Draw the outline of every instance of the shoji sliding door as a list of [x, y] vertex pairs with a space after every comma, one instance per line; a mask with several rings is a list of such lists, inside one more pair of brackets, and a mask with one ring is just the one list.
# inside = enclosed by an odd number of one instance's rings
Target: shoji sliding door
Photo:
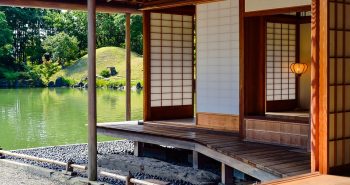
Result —
[[335, 0], [333, 1], [329, 1], [329, 17], [328, 32], [329, 36], [328, 73], [328, 122], [329, 158], [329, 168], [350, 165], [350, 0]]
[[295, 74], [291, 72], [290, 67], [292, 63], [298, 62], [297, 51], [297, 24], [285, 23], [281, 23], [267, 22], [266, 31], [266, 101], [267, 99], [266, 108], [267, 111], [276, 111], [291, 110], [296, 107], [297, 103], [296, 99], [297, 89], [297, 83]]
[[149, 12], [149, 59], [148, 64], [149, 68], [148, 83], [148, 97], [148, 105], [147, 120], [176, 119], [193, 117], [193, 89], [194, 49], [194, 29], [193, 22], [194, 16], [186, 14], [179, 14], [164, 12]]

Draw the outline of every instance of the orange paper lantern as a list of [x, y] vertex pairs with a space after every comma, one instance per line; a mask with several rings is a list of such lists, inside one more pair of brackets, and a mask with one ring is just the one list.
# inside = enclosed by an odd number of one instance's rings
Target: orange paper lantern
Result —
[[308, 65], [303, 63], [295, 63], [291, 64], [290, 68], [292, 72], [299, 76], [300, 76], [307, 71], [308, 67]]

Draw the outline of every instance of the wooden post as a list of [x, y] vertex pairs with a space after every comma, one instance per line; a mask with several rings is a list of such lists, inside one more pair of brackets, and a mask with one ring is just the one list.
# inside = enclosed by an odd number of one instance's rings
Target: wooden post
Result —
[[131, 182], [131, 178], [133, 178], [133, 177], [130, 171], [129, 172], [129, 173], [127, 177], [126, 176], [126, 181], [125, 185], [135, 185]]
[[192, 154], [192, 160], [193, 168], [195, 169], [199, 169], [199, 156], [197, 151], [193, 151]]
[[130, 39], [131, 41], [130, 28], [130, 13], [126, 13], [126, 20], [125, 33], [125, 37], [126, 59], [126, 120], [129, 121], [131, 120], [131, 46]]
[[88, 177], [90, 181], [97, 181], [97, 138], [96, 125], [97, 121], [96, 100], [96, 0], [88, 0]]
[[233, 177], [233, 168], [224, 164], [223, 162], [221, 165], [221, 183], [226, 185], [230, 185], [234, 184]]
[[144, 143], [136, 141], [134, 141], [134, 156], [139, 157], [141, 157], [143, 153], [143, 151]]

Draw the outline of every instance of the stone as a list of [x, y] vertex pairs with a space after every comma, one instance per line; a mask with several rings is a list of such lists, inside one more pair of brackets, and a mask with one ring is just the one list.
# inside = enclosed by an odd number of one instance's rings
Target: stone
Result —
[[50, 81], [47, 86], [51, 88], [54, 87], [55, 87], [55, 83], [52, 81]]
[[55, 87], [62, 87], [70, 85], [66, 83], [63, 77], [58, 77], [55, 82]]
[[112, 76], [116, 76], [118, 74], [115, 67], [107, 67], [110, 71], [110, 75]]
[[136, 89], [141, 90], [143, 88], [140, 82], [138, 82], [136, 86]]

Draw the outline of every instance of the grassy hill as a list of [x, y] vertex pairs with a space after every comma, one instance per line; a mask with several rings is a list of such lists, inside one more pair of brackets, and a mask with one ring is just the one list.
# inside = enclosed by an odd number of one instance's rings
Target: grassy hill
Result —
[[[125, 49], [116, 47], [105, 47], [97, 49], [96, 54], [96, 74], [99, 75], [101, 71], [107, 69], [107, 67], [116, 67], [118, 74], [117, 76], [111, 77], [111, 80], [125, 81], [126, 70], [125, 57]], [[65, 78], [74, 80], [75, 81], [79, 81], [87, 76], [87, 54], [70, 66], [60, 71], [54, 75], [51, 79], [53, 80], [61, 76]], [[132, 53], [131, 60], [131, 76], [133, 84], [143, 81], [143, 60], [142, 56]]]

